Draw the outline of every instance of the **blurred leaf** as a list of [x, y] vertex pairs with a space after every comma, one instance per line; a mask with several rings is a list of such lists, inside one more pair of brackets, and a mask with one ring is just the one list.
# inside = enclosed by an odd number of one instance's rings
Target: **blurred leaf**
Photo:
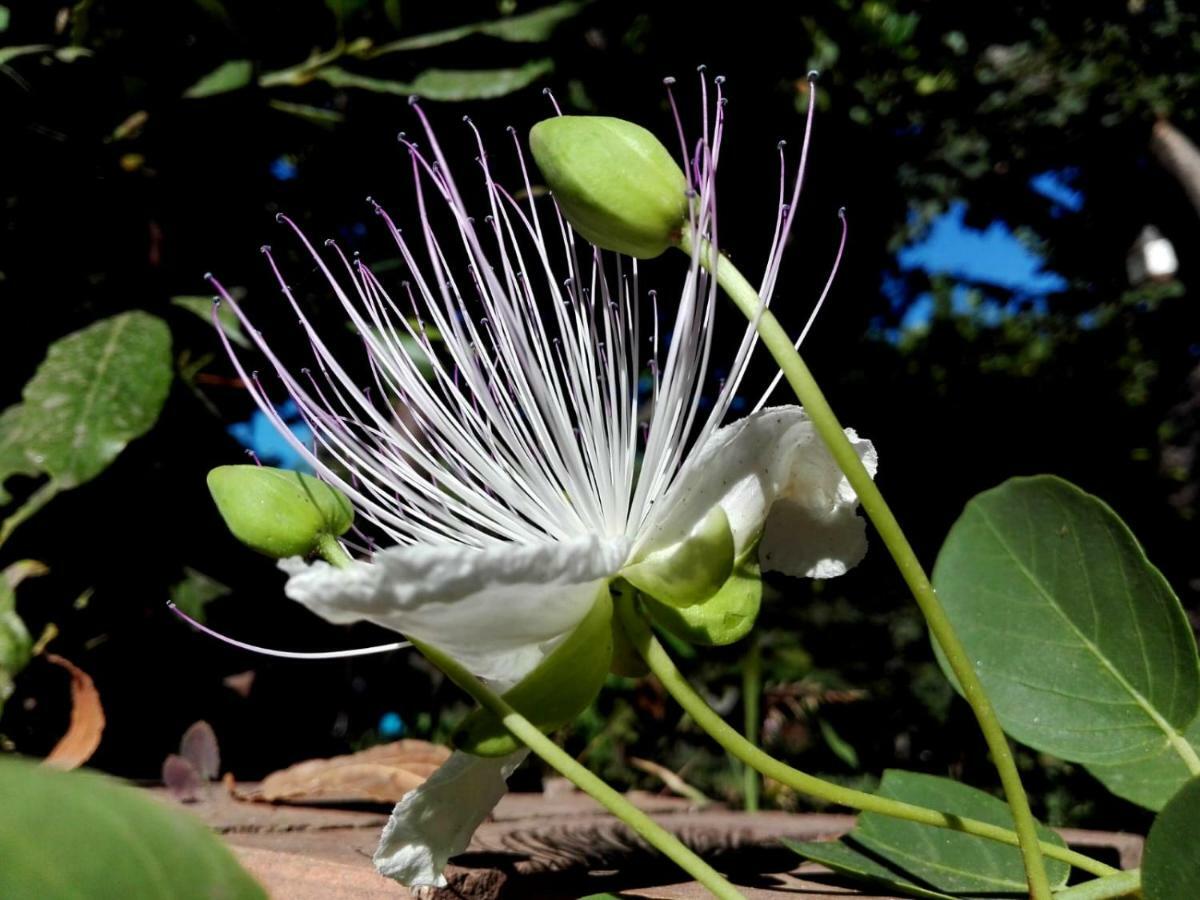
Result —
[[10, 10], [5, 6], [0, 6], [0, 32], [4, 32], [8, 29], [10, 21]]
[[847, 741], [840, 735], [829, 721], [823, 717], [817, 717], [818, 727], [825, 742], [831, 751], [843, 762], [852, 769], [859, 769], [859, 758], [854, 746]]
[[[244, 332], [241, 323], [236, 314], [226, 303], [218, 307], [217, 316], [221, 329], [229, 339], [240, 347], [249, 348], [251, 344]], [[170, 299], [172, 304], [193, 313], [211, 323], [214, 304], [214, 300], [208, 296], [177, 296]]]
[[25, 407], [20, 403], [7, 408], [0, 415], [0, 507], [11, 501], [11, 496], [4, 488], [5, 482], [14, 475], [21, 475], [31, 477], [40, 474], [40, 468], [30, 457], [26, 450], [26, 436]]
[[185, 567], [183, 579], [170, 587], [170, 601], [191, 618], [203, 623], [205, 619], [205, 608], [207, 604], [230, 593], [230, 588], [216, 580], [190, 567]]
[[333, 13], [340, 31], [347, 19], [362, 9], [367, 5], [368, 0], [325, 0], [325, 5]]
[[339, 111], [303, 104], [273, 99], [267, 102], [271, 108], [283, 113], [291, 115], [322, 127], [329, 127], [344, 121], [344, 115]]
[[232, 28], [233, 22], [231, 17], [222, 0], [192, 0], [193, 4], [200, 9], [210, 17], [219, 21], [227, 27]]
[[[877, 879], [887, 873], [895, 887], [919, 884], [924, 892], [917, 896], [944, 896], [938, 892], [963, 897], [991, 897], [999, 893], [1023, 894], [1027, 888], [1020, 849], [970, 835], [872, 813], [861, 813], [853, 830], [843, 840], [843, 849], [829, 853], [827, 844], [789, 844], [795, 851], [824, 863], [823, 856], [849, 873]], [[1011, 827], [1011, 815], [1005, 802], [984, 792], [945, 778], [897, 770], [885, 771], [878, 795], [919, 805], [953, 815], [978, 819], [995, 825]], [[1058, 860], [1046, 860], [1047, 875], [1053, 888], [1065, 886], [1071, 867]], [[1050, 829], [1039, 825], [1039, 839], [1065, 847], [1061, 838]]]
[[403, 21], [402, 10], [402, 0], [383, 0], [383, 6], [384, 14], [388, 21], [395, 29], [399, 30], [402, 26]]
[[38, 54], [52, 51], [55, 49], [53, 45], [43, 44], [35, 45], [24, 45], [4, 47], [0, 47], [0, 65], [4, 65], [15, 59], [24, 56]]
[[104, 319], [53, 343], [33, 378], [25, 385], [20, 440], [27, 458], [62, 488], [74, 487], [96, 477], [119, 455], [128, 442], [144, 434], [155, 422], [168, 393], [172, 376], [169, 330], [160, 319], [145, 313], [135, 311]]
[[183, 97], [192, 99], [207, 97], [240, 89], [250, 84], [253, 78], [253, 63], [248, 60], [232, 60], [223, 64], [197, 81], [183, 93]]
[[1177, 597], [1118, 516], [1100, 500], [1053, 476], [1012, 479], [973, 498], [943, 544], [934, 572], [934, 584], [1007, 732], [1025, 744], [1074, 762], [1110, 764], [1138, 761], [1186, 743], [1181, 733], [1193, 720], [1200, 705], [1200, 668], [1194, 635]]
[[71, 711], [68, 729], [44, 760], [45, 765], [64, 770], [74, 769], [83, 765], [94, 754], [100, 743], [106, 720], [99, 694], [92, 679], [88, 674], [68, 660], [56, 654], [46, 654], [45, 660], [66, 670], [71, 676]]
[[[1110, 765], [1090, 764], [1086, 766], [1088, 772], [1095, 777], [1113, 794], [1152, 810], [1159, 811], [1192, 775], [1187, 766], [1174, 748], [1164, 747], [1148, 758]], [[1200, 717], [1182, 732], [1184, 737], [1200, 755]]]
[[10, 565], [0, 575], [0, 712], [13, 691], [13, 680], [28, 663], [32, 655], [33, 643], [25, 624], [16, 611], [15, 589], [25, 577], [43, 575], [47, 570], [43, 564], [30, 560], [26, 560]]
[[220, 774], [220, 758], [219, 747], [214, 730], [208, 722], [201, 720], [194, 723], [185, 731], [180, 743], [180, 755], [190, 763], [201, 777], [208, 780], [216, 780]]
[[534, 43], [548, 40], [557, 26], [576, 15], [587, 4], [571, 0], [538, 9], [528, 13], [490, 21], [480, 22], [402, 39], [382, 45], [369, 51], [366, 55], [373, 57], [395, 52], [425, 49], [458, 41], [476, 34], [480, 34], [511, 42]]
[[1, 758], [0, 763], [0, 796], [4, 796], [4, 810], [0, 820], [0, 896], [63, 900], [91, 897], [137, 896], [138, 900], [264, 900], [266, 893], [238, 863], [229, 849], [199, 820], [112, 779], [88, 772], [57, 772], [17, 758]]
[[1196, 850], [1196, 838], [1200, 830], [1200, 778], [1195, 778], [1187, 783], [1166, 805], [1153, 823], [1146, 841], [1142, 870], [1142, 887], [1145, 900], [1179, 900], [1183, 898], [1200, 897], [1200, 855]]
[[553, 61], [543, 58], [514, 69], [480, 70], [452, 70], [430, 69], [421, 73], [411, 82], [399, 82], [358, 75], [335, 66], [327, 66], [317, 71], [314, 77], [338, 88], [357, 88], [376, 92], [407, 96], [414, 95], [437, 101], [458, 101], [495, 98], [511, 93], [527, 86], [553, 69]]

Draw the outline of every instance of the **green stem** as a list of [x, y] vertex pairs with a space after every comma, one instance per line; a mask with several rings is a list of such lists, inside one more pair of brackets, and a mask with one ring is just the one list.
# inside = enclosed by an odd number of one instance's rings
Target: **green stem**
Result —
[[15, 512], [0, 523], [0, 547], [5, 543], [18, 526], [30, 518], [54, 498], [60, 490], [60, 484], [52, 478], [36, 490]]
[[[624, 822], [645, 841], [674, 862], [720, 900], [745, 900], [739, 891], [677, 838], [632, 804], [622, 795], [564, 751], [540, 730], [456, 661], [438, 649], [410, 637], [412, 645], [482, 706], [496, 715], [513, 735], [544, 761]], [[335, 538], [325, 535], [316, 550], [331, 565], [344, 569], [352, 560]]]
[[[742, 684], [744, 719], [743, 724], [743, 733], [748, 743], [757, 746], [759, 737], [761, 685], [761, 651], [756, 637], [753, 633], [749, 636], [750, 646], [742, 665]], [[754, 812], [759, 809], [760, 787], [760, 774], [751, 766], [743, 763], [743, 781], [744, 809], [748, 812]]]
[[[845, 787], [817, 778], [778, 761], [748, 741], [726, 722], [695, 692], [655, 637], [632, 597], [616, 594], [614, 598], [616, 613], [630, 642], [665, 688], [698, 725], [729, 753], [763, 775], [802, 793], [839, 805], [969, 834], [1014, 846], [1020, 846], [1018, 834], [1011, 830], [977, 820], [960, 817]], [[1050, 843], [1040, 843], [1040, 849], [1046, 856], [1068, 863], [1081, 870], [1099, 876], [1112, 875], [1120, 871], [1085, 855]]]
[[[1000, 778], [1019, 839], [1029, 889], [1034, 900], [1049, 900], [1051, 893], [1038, 841], [1035, 823], [1010, 746], [970, 660], [917, 557], [895, 517], [851, 443], [789, 335], [760, 300], [757, 292], [726, 257], [721, 256], [716, 266], [716, 280], [755, 327], [830, 452], [859, 498], [860, 502], [892, 556], [974, 712]], [[698, 252], [700, 262], [706, 269], [713, 266], [713, 255], [706, 243]], [[692, 253], [691, 238], [685, 231], [678, 246], [686, 253]]]
[[1079, 884], [1055, 893], [1054, 900], [1113, 900], [1124, 897], [1141, 896], [1140, 869], [1132, 869]]

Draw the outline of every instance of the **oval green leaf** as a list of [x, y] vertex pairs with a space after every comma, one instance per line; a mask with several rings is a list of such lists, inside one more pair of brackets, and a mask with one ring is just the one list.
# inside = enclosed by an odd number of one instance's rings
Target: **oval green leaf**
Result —
[[[551, 732], [573, 721], [595, 698], [607, 677], [613, 659], [613, 602], [606, 586], [600, 592], [591, 610], [576, 629], [552, 651], [532, 673], [503, 695], [505, 701], [544, 732]], [[512, 753], [523, 745], [507, 731], [500, 719], [488, 710], [481, 708], [472, 712], [453, 734], [451, 740], [457, 749], [480, 756], [497, 757]]]
[[[1087, 771], [1096, 778], [1113, 794], [1150, 810], [1159, 811], [1192, 776], [1187, 764], [1174, 747], [1167, 745], [1145, 758], [1111, 765], [1086, 764]], [[1182, 734], [1196, 753], [1200, 756], [1200, 718], [1197, 718]]]
[[1200, 701], [1200, 668], [1194, 636], [1178, 599], [1121, 520], [1106, 504], [1059, 478], [1042, 476], [1013, 479], [972, 499], [944, 542], [934, 572], [934, 584], [1007, 733], [1032, 747], [1079, 763], [1108, 765], [1138, 761], [1169, 749], [1199, 772], [1200, 760], [1181, 733], [1195, 719]]
[[99, 475], [131, 441], [145, 433], [155, 423], [169, 391], [172, 378], [171, 335], [163, 320], [142, 312], [130, 312], [99, 321], [52, 344], [43, 363], [25, 387], [19, 419], [21, 447], [30, 464], [51, 476], [61, 489], [77, 486]]
[[82, 897], [135, 897], [139, 900], [265, 900], [267, 894], [239, 864], [229, 849], [196, 818], [114, 780], [87, 772], [58, 772], [15, 758], [0, 759], [0, 795], [5, 799], [0, 815], [0, 897], [75, 900]]
[[429, 69], [420, 73], [409, 83], [361, 75], [336, 66], [325, 66], [313, 73], [313, 77], [327, 83], [336, 88], [351, 88], [405, 96], [414, 95], [430, 100], [451, 102], [495, 98], [520, 90], [553, 70], [553, 62], [547, 58], [530, 62], [518, 68], [483, 70], [459, 70]]
[[1177, 900], [1200, 897], [1200, 855], [1197, 851], [1196, 842], [1200, 829], [1200, 777], [1187, 783], [1166, 805], [1156, 819], [1148, 835], [1142, 867], [1142, 887], [1145, 900]]
[[[1009, 893], [1024, 893], [1027, 884], [1019, 849], [971, 835], [872, 813], [862, 813], [852, 831], [843, 839], [840, 850], [828, 854], [827, 845], [791, 844], [796, 851], [843, 872], [877, 880], [886, 879], [894, 888], [919, 896], [986, 897]], [[883, 776], [878, 795], [973, 819], [1011, 828], [1011, 814], [1005, 802], [980, 790], [941, 777], [889, 769]], [[1071, 869], [1066, 863], [1047, 859], [1046, 867], [1051, 886], [1056, 889], [1065, 886]], [[1038, 825], [1039, 839], [1064, 847], [1062, 839], [1048, 827]]]
[[183, 97], [191, 99], [204, 98], [240, 89], [250, 84], [253, 78], [253, 63], [249, 60], [229, 60], [200, 79], [185, 91]]

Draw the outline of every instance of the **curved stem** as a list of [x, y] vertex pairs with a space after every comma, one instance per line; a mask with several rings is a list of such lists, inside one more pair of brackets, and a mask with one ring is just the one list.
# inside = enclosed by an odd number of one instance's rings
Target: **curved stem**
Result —
[[1141, 880], [1140, 868], [1118, 872], [1113, 875], [1089, 881], [1064, 889], [1054, 894], [1055, 900], [1114, 900], [1127, 897], [1140, 896]]
[[[410, 638], [412, 645], [482, 706], [496, 715], [513, 735], [544, 761], [624, 822], [649, 844], [678, 865], [720, 900], [745, 900], [740, 892], [678, 839], [651, 819], [622, 795], [568, 754], [498, 695], [452, 658], [435, 647]], [[316, 549], [320, 556], [333, 566], [343, 569], [353, 561], [335, 537], [323, 535]]]
[[673, 861], [720, 900], [744, 900], [743, 895], [732, 885], [669, 832], [656, 823], [619, 793], [563, 750], [535, 726], [450, 657], [435, 648], [413, 639], [412, 644], [436, 666], [484, 707], [500, 718], [506, 728], [535, 754], [624, 822], [649, 844]]
[[[1051, 893], [1039, 847], [1035, 822], [1007, 739], [970, 660], [917, 557], [895, 517], [847, 437], [836, 416], [787, 333], [770, 311], [763, 306], [757, 292], [726, 257], [720, 256], [718, 261], [707, 243], [699, 248], [699, 261], [706, 269], [716, 268], [716, 280], [755, 327], [762, 340], [786, 378], [826, 446], [858, 496], [860, 502], [892, 556], [974, 712], [1000, 778], [1014, 820], [1031, 896], [1036, 900], [1049, 900]], [[685, 231], [678, 246], [686, 253], [692, 253], [691, 238]]]
[[[791, 767], [775, 759], [747, 740], [725, 721], [695, 692], [655, 637], [631, 596], [614, 595], [616, 613], [629, 640], [664, 687], [697, 724], [733, 756], [762, 774], [801, 793], [839, 805], [965, 833], [1015, 846], [1021, 845], [1018, 834], [1011, 830], [973, 819], [963, 818], [901, 801], [893, 800], [831, 783]], [[1080, 853], [1049, 843], [1040, 843], [1040, 851], [1047, 856], [1070, 864], [1083, 871], [1100, 876], [1114, 875], [1120, 871]]]

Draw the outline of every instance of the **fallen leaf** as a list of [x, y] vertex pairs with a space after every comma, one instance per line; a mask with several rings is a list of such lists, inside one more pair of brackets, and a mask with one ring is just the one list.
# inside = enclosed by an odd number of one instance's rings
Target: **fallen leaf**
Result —
[[247, 698], [251, 692], [256, 674], [255, 670], [248, 670], [243, 672], [230, 675], [222, 679], [222, 684], [242, 697]]
[[214, 780], [220, 775], [220, 754], [216, 736], [211, 726], [205, 721], [201, 720], [192, 724], [183, 735], [180, 745], [180, 755], [190, 763], [201, 779]]
[[449, 749], [418, 740], [401, 740], [348, 755], [302, 762], [269, 775], [256, 790], [237, 795], [243, 799], [279, 803], [374, 803], [390, 805], [418, 786], [449, 757]]
[[64, 770], [74, 769], [82, 765], [91, 757], [99, 745], [106, 721], [98, 692], [91, 677], [72, 663], [61, 656], [47, 653], [44, 659], [67, 670], [71, 676], [72, 710], [68, 729], [43, 762], [47, 765]]
[[197, 795], [205, 788], [206, 783], [191, 761], [184, 757], [176, 754], [170, 754], [164, 761], [162, 769], [162, 780], [164, 784], [178, 800], [185, 802], [193, 802], [197, 799]]

